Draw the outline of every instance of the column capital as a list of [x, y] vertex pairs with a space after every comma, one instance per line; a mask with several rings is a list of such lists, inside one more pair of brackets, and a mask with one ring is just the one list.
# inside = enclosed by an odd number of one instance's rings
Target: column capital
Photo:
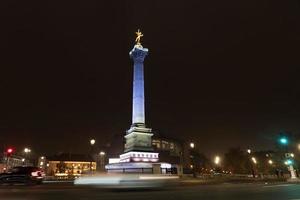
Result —
[[144, 48], [140, 45], [135, 45], [133, 49], [129, 52], [130, 57], [132, 58], [134, 62], [144, 62], [145, 57], [148, 55], [148, 49], [146, 48]]

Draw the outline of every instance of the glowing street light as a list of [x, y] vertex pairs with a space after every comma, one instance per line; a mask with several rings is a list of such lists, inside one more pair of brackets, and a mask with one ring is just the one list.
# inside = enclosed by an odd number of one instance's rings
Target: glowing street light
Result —
[[91, 145], [94, 145], [96, 141], [94, 140], [96, 139], [91, 139], [90, 142]]
[[267, 162], [271, 165], [274, 163], [272, 162], [274, 161], [270, 160]]
[[220, 163], [220, 157], [218, 156], [216, 156], [214, 160], [214, 163], [217, 165], [221, 164]]
[[31, 152], [31, 149], [27, 148], [24, 148], [24, 153], [26, 153], [26, 154]]
[[105, 156], [107, 154], [103, 151], [102, 151], [98, 154], [101, 156]]
[[255, 165], [256, 163], [257, 165], [257, 161], [255, 157], [252, 157], [251, 159]]
[[291, 153], [290, 155], [293, 159], [295, 157], [294, 153]]
[[250, 154], [251, 154], [251, 149], [247, 149], [247, 153]]
[[288, 139], [285, 137], [281, 137], [279, 140], [279, 142], [283, 145], [287, 145], [288, 143]]
[[190, 148], [193, 148], [191, 149], [195, 148], [195, 145], [192, 141], [190, 144]]
[[292, 165], [293, 163], [294, 162], [290, 159], [287, 160], [283, 163], [286, 165]]

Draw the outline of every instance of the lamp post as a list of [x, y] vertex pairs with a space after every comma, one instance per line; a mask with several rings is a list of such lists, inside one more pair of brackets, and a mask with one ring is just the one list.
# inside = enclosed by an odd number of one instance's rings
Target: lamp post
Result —
[[292, 182], [294, 181], [298, 181], [299, 179], [297, 177], [296, 171], [293, 166], [294, 163], [293, 159], [289, 158], [283, 163], [286, 165], [287, 165], [288, 169], [290, 172], [291, 178], [287, 180]]
[[105, 159], [106, 153], [104, 151], [100, 151], [99, 155], [100, 157], [100, 170], [103, 171], [104, 171], [105, 167], [104, 168], [105, 164]]
[[249, 162], [250, 168], [253, 178], [255, 178], [255, 173], [254, 166], [253, 162], [254, 164], [253, 157], [255, 160], [256, 163], [256, 160], [253, 156], [251, 159], [251, 155], [252, 151], [251, 149], [247, 149], [247, 151]]
[[24, 152], [25, 159], [24, 158], [23, 165], [25, 165], [25, 160], [26, 158], [28, 160], [27, 163], [30, 161], [29, 156], [30, 152], [31, 154], [31, 149], [26, 147], [25, 147], [23, 152]]
[[189, 145], [190, 149], [190, 157], [191, 161], [190, 168], [192, 169], [193, 177], [196, 178], [195, 165], [193, 149], [195, 148], [195, 143], [191, 142], [190, 143]]
[[220, 157], [218, 156], [216, 156], [214, 160], [214, 162], [216, 165], [220, 165]]
[[251, 154], [251, 149], [247, 149], [247, 153], [250, 154]]
[[218, 156], [215, 156], [213, 161], [215, 165], [215, 172], [220, 173], [222, 172], [221, 165], [220, 167], [221, 163], [221, 159], [220, 156], [216, 155]]
[[252, 157], [251, 159], [254, 164], [257, 164], [257, 161], [255, 157]]
[[[289, 153], [289, 143], [291, 143], [290, 140], [291, 140], [289, 136], [287, 135], [282, 134], [279, 140], [280, 145], [284, 148], [284, 150], [286, 161], [284, 162], [287, 166], [288, 170], [290, 173], [291, 178], [287, 180], [290, 181], [298, 181], [299, 179], [297, 178], [296, 171], [294, 168], [294, 160], [293, 160], [295, 156], [294, 153]], [[299, 146], [298, 147], [299, 149]]]
[[95, 142], [96, 144], [96, 140], [95, 139], [91, 139], [90, 142], [91, 147], [90, 152], [91, 157], [90, 166], [90, 171], [91, 173], [93, 168], [92, 165], [93, 153]]

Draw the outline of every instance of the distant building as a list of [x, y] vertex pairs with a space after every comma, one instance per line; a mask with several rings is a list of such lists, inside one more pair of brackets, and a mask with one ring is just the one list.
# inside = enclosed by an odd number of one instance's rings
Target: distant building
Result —
[[80, 176], [81, 174], [88, 173], [95, 171], [97, 166], [96, 163], [91, 156], [87, 155], [77, 154], [71, 154], [64, 153], [56, 155], [46, 157], [44, 156], [40, 157], [38, 162], [39, 166], [39, 167], [43, 168], [47, 175], [54, 176], [62, 177], [75, 176]]
[[1, 154], [0, 157], [0, 173], [4, 172], [14, 167], [19, 166], [24, 166], [24, 165], [28, 166], [32, 166], [32, 163], [28, 162], [30, 161], [21, 156], [16, 155], [8, 156], [4, 155], [6, 154]]
[[163, 137], [153, 137], [152, 141], [152, 145], [154, 149], [154, 151], [159, 153], [160, 161], [166, 162], [172, 164], [180, 164], [180, 161], [183, 149], [180, 141]]

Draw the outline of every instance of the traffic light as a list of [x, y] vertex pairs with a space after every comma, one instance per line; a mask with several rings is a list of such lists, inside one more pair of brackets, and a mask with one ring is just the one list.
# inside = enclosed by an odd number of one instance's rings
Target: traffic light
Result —
[[281, 137], [279, 140], [280, 144], [285, 145], [287, 145], [289, 141], [288, 140], [286, 137]]
[[293, 160], [292, 159], [288, 159], [285, 161], [285, 165], [292, 165], [293, 164]]
[[7, 156], [11, 156], [13, 154], [14, 150], [13, 148], [9, 148], [6, 150]]

